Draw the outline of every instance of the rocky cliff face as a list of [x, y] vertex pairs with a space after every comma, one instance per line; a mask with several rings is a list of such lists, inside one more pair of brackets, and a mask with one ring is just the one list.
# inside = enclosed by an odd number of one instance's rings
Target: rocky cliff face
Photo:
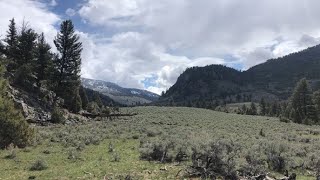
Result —
[[33, 94], [12, 86], [9, 86], [9, 94], [14, 101], [17, 108], [21, 109], [24, 116], [28, 122], [37, 122], [35, 123], [47, 122], [51, 120], [51, 113], [52, 109], [55, 104], [60, 105], [64, 104], [63, 103], [63, 99], [57, 97], [55, 93], [46, 89], [42, 88], [37, 92]]

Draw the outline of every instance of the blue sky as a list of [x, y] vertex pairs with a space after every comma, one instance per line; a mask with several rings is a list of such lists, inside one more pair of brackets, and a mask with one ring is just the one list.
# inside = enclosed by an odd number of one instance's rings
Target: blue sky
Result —
[[61, 21], [65, 19], [72, 19], [83, 43], [84, 47], [82, 55], [82, 76], [85, 77], [113, 82], [125, 87], [146, 89], [159, 94], [174, 84], [177, 78], [186, 68], [194, 66], [203, 66], [211, 64], [221, 64], [241, 70], [247, 69], [268, 59], [286, 55], [314, 45], [319, 44], [320, 31], [319, 10], [320, 2], [312, 0], [297, 1], [287, 0], [242, 0], [202, 0], [198, 1], [174, 0], [161, 0], [155, 1], [145, 0], [0, 0], [0, 34], [4, 34], [7, 28], [8, 20], [15, 17], [19, 25], [23, 19], [27, 20], [36, 31], [45, 33], [48, 42], [53, 46], [52, 42], [59, 28]]

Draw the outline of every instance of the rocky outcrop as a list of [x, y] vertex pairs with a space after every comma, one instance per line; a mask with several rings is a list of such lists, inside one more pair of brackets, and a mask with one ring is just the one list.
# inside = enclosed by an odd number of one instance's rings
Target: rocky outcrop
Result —
[[21, 109], [24, 117], [25, 117], [28, 122], [32, 122], [36, 123], [47, 122], [51, 120], [51, 113], [52, 109], [55, 104], [60, 105], [64, 104], [63, 103], [63, 99], [57, 97], [55, 93], [46, 89], [42, 88], [33, 93], [29, 93], [22, 90], [21, 89], [10, 86], [9, 87], [9, 94], [14, 101], [17, 108]]

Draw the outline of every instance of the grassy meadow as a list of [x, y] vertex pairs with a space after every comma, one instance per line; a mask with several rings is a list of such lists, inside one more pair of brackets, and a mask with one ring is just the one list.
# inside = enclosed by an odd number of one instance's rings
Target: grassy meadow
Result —
[[[35, 127], [38, 133], [33, 146], [22, 149], [9, 148], [5, 150], [0, 150], [0, 179], [123, 179], [182, 179], [186, 168], [192, 164], [190, 156], [194, 150], [211, 142], [222, 142], [236, 148], [234, 159], [236, 169], [250, 168], [250, 164], [246, 161], [248, 155], [259, 160], [259, 167], [270, 173], [271, 176], [278, 177], [284, 176], [273, 167], [268, 155], [273, 153], [278, 154], [285, 161], [285, 169], [298, 174], [298, 179], [314, 179], [314, 167], [320, 153], [320, 127], [281, 122], [276, 118], [231, 114], [202, 109], [177, 107], [138, 107], [134, 108], [122, 108], [121, 113], [139, 113], [132, 117], [123, 117], [111, 120], [102, 119], [80, 122], [76, 125], [54, 125], [46, 127]], [[166, 157], [162, 163], [149, 157], [155, 147], [168, 147]], [[177, 161], [178, 152], [182, 152], [188, 156]]]

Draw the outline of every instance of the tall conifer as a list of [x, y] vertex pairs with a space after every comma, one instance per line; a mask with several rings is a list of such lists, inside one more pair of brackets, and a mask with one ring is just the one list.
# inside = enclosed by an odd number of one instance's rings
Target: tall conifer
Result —
[[81, 99], [79, 95], [80, 79], [81, 58], [82, 44], [79, 40], [79, 36], [75, 34], [74, 26], [71, 20], [63, 21], [60, 27], [60, 31], [55, 38], [54, 43], [59, 53], [54, 60], [54, 64], [56, 72], [55, 74], [56, 86], [55, 90], [58, 95], [65, 99], [65, 103], [69, 109], [75, 112], [79, 110], [79, 104], [81, 106]]

